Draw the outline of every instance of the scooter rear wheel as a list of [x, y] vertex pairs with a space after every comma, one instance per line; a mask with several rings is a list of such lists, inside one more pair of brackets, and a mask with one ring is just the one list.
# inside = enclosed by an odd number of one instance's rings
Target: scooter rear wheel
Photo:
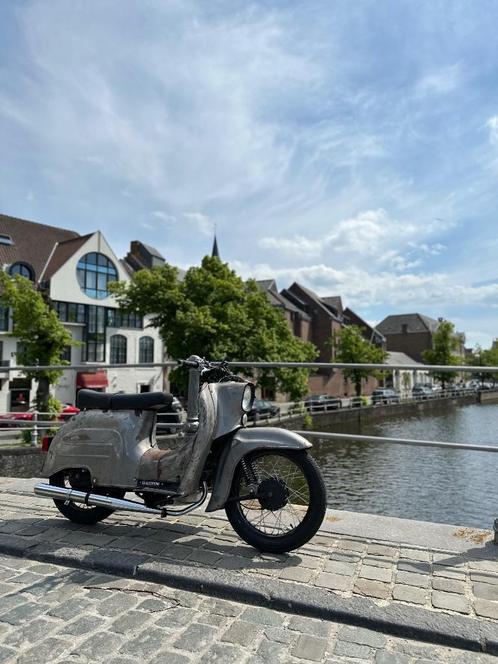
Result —
[[[73, 502], [54, 499], [54, 503], [57, 508], [66, 518], [75, 523], [87, 525], [93, 525], [103, 520], [112, 514], [115, 511], [99, 506], [91, 506]], [[49, 477], [49, 483], [54, 486], [64, 487], [87, 491], [91, 489], [93, 493], [111, 496], [117, 498], [123, 498], [125, 494], [125, 490], [115, 489], [104, 490], [97, 488], [92, 488], [89, 481], [85, 483], [85, 474], [88, 475], [88, 471], [81, 469], [76, 469], [72, 470], [64, 470]], [[76, 473], [80, 474], [76, 480]]]
[[[287, 552], [304, 545], [315, 535], [323, 520], [326, 509], [326, 491], [321, 473], [313, 458], [306, 451], [268, 449], [256, 451], [245, 456], [235, 470], [230, 498], [225, 507], [226, 514], [234, 530], [249, 544], [262, 551], [276, 553]], [[254, 498], [237, 499], [248, 495], [252, 490]]]

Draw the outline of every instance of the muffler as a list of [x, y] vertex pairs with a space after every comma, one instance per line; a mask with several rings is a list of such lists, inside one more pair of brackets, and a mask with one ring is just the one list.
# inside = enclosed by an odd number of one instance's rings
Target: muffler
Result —
[[122, 510], [134, 512], [159, 515], [161, 517], [167, 516], [167, 510], [164, 508], [150, 508], [140, 503], [134, 501], [116, 498], [109, 496], [101, 495], [52, 485], [44, 483], [40, 483], [34, 486], [34, 493], [39, 496], [58, 500], [69, 501], [94, 506], [99, 506], [114, 510]]

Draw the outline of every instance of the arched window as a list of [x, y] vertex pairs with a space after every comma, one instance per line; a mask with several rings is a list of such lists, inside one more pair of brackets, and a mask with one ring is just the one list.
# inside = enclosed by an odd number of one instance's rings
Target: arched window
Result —
[[144, 336], [139, 339], [139, 363], [154, 363], [154, 339], [149, 336]]
[[90, 297], [98, 299], [102, 299], [108, 296], [108, 286], [109, 282], [118, 280], [117, 270], [112, 261], [102, 254], [96, 252], [92, 252], [83, 256], [79, 261], [77, 265], [77, 279], [82, 290]]
[[28, 264], [20, 262], [16, 262], [10, 266], [9, 270], [9, 274], [13, 276], [14, 275], [18, 274], [34, 282], [34, 272], [32, 268]]
[[126, 364], [127, 360], [127, 340], [125, 336], [117, 334], [110, 337], [110, 364]]

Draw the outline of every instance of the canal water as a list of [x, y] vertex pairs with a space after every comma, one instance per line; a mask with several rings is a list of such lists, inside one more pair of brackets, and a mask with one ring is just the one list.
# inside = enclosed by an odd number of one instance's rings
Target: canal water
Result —
[[[324, 474], [327, 487], [329, 507], [338, 509], [467, 526], [490, 528], [498, 514], [498, 454], [454, 449], [421, 448], [394, 444], [327, 441], [315, 441], [313, 453]], [[329, 431], [391, 437], [498, 445], [498, 404], [474, 404], [465, 406], [451, 405], [442, 406], [441, 410], [398, 417], [389, 417], [377, 422], [334, 425]]]

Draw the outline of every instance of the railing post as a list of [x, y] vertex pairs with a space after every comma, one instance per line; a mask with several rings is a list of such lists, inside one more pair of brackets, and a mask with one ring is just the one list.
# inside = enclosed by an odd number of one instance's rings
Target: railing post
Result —
[[31, 438], [31, 446], [37, 446], [38, 444], [38, 412], [36, 409], [33, 414], [33, 428]]

